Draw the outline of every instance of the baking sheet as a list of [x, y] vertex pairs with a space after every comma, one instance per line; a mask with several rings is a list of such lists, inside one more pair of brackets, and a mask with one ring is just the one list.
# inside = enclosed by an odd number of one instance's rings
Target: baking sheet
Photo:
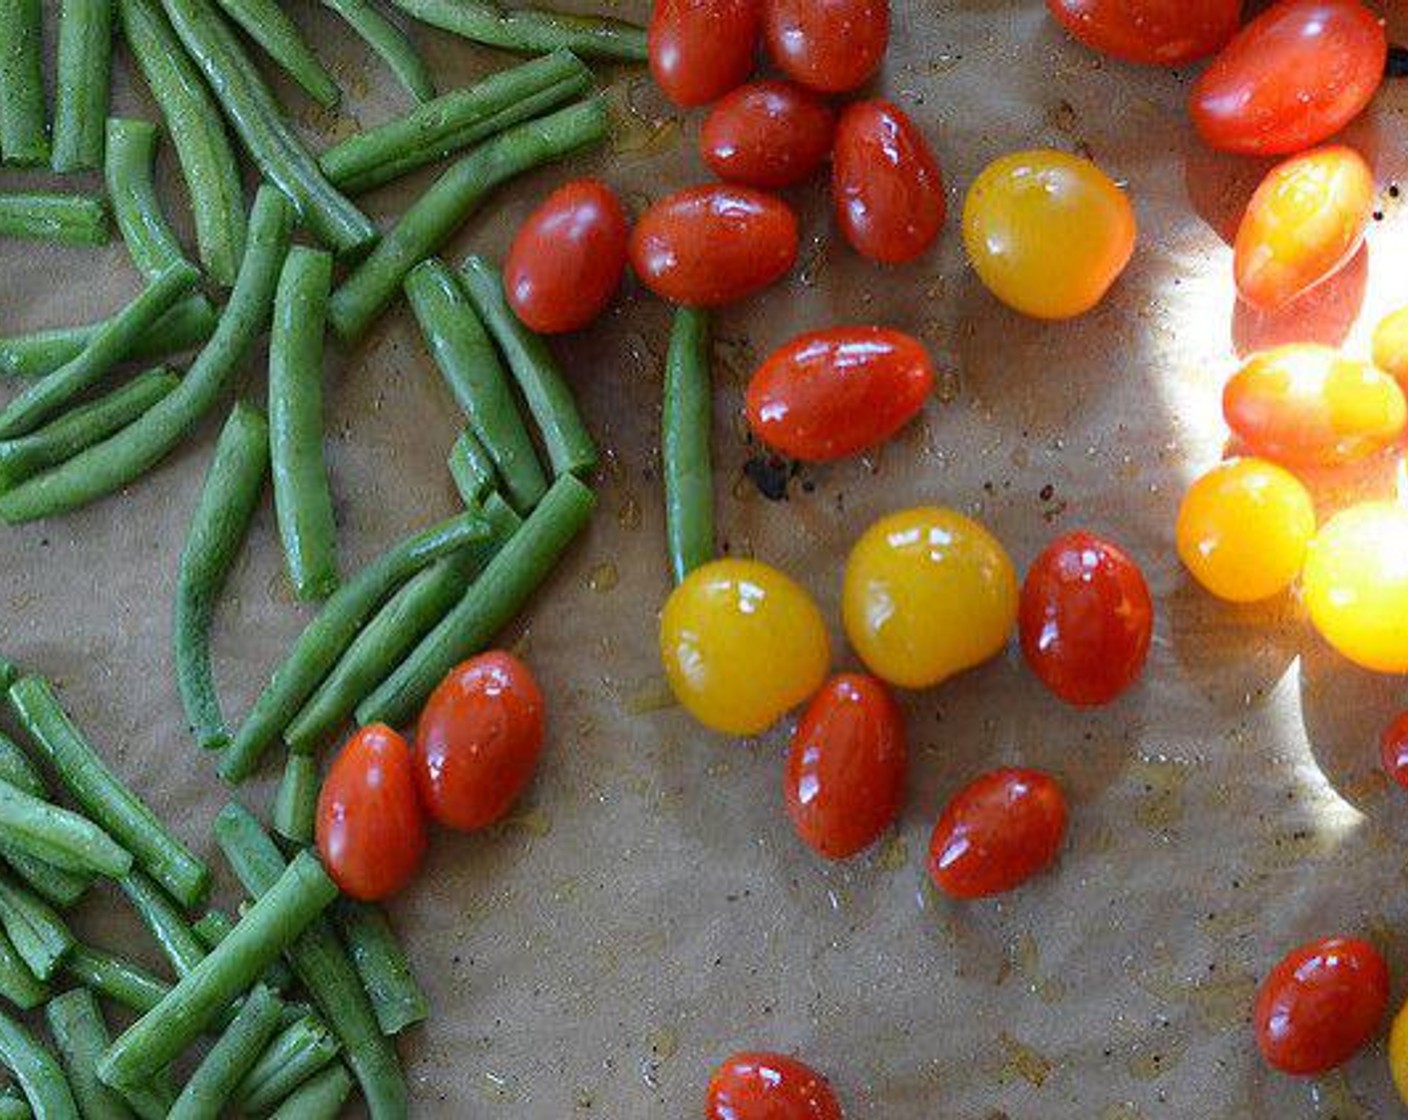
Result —
[[[1113, 536], [1143, 563], [1158, 605], [1155, 644], [1143, 685], [1106, 712], [1073, 713], [1045, 694], [1015, 652], [937, 690], [905, 697], [912, 744], [909, 797], [899, 827], [871, 854], [826, 867], [795, 840], [780, 804], [785, 730], [745, 745], [713, 737], [667, 706], [654, 650], [656, 611], [666, 592], [656, 426], [668, 311], [633, 288], [603, 322], [557, 346], [606, 454], [595, 526], [506, 641], [525, 653], [550, 696], [550, 741], [539, 778], [512, 823], [480, 837], [437, 836], [421, 882], [391, 908], [432, 1001], [432, 1018], [403, 1044], [417, 1115], [522, 1118], [697, 1116], [710, 1068], [738, 1047], [794, 1050], [831, 1076], [851, 1119], [1394, 1116], [1381, 1042], [1331, 1079], [1301, 1083], [1265, 1073], [1246, 1024], [1255, 981], [1290, 944], [1326, 933], [1368, 933], [1405, 969], [1404, 801], [1375, 772], [1374, 738], [1406, 689], [1345, 668], [1308, 630], [1294, 601], [1234, 610], [1191, 588], [1173, 556], [1172, 523], [1183, 485], [1221, 453], [1218, 389], [1240, 350], [1293, 334], [1364, 342], [1376, 316], [1408, 298], [1408, 222], [1392, 199], [1349, 275], [1285, 321], [1265, 323], [1234, 314], [1226, 235], [1260, 168], [1201, 150], [1180, 112], [1190, 75], [1118, 66], [1065, 41], [1036, 0], [900, 1], [882, 89], [909, 109], [935, 143], [957, 214], [963, 187], [991, 157], [1034, 144], [1087, 151], [1131, 190], [1141, 226], [1140, 252], [1109, 300], [1079, 324], [1038, 325], [997, 307], [965, 268], [952, 218], [939, 250], [914, 266], [880, 271], [836, 242], [821, 181], [793, 193], [805, 230], [801, 265], [782, 286], [718, 319], [715, 453], [722, 546], [784, 566], [818, 596], [846, 667], [837, 603], [847, 547], [876, 515], [914, 503], [948, 503], [986, 521], [1023, 568], [1056, 533], [1083, 526]], [[58, 521], [0, 532], [0, 649], [59, 680], [70, 711], [194, 847], [219, 862], [206, 827], [227, 794], [184, 731], [168, 652], [172, 584], [185, 528], [221, 419], [216, 417], [131, 491]], [[746, 478], [740, 391], [756, 359], [800, 329], [847, 321], [881, 321], [922, 336], [946, 372], [924, 418], [868, 460], [802, 471], [774, 503]], [[443, 459], [456, 431], [454, 408], [402, 307], [356, 352], [329, 357], [330, 457], [345, 571], [455, 506]], [[928, 892], [921, 863], [943, 799], [981, 769], [1018, 760], [1061, 774], [1075, 810], [1060, 871], [1001, 901], [957, 906]], [[620, 123], [613, 151], [526, 177], [465, 225], [448, 254], [503, 252], [517, 223], [551, 186], [575, 173], [601, 173], [636, 203], [706, 177], [692, 147], [699, 119], [677, 120], [635, 70], [603, 70]], [[287, 589], [267, 497], [216, 620], [217, 674], [237, 718], [308, 616]], [[87, 320], [127, 300], [138, 284], [122, 249], [64, 250], [0, 242], [0, 331]], [[300, 124], [317, 142], [403, 109], [403, 94], [338, 21], [301, 0], [290, 5], [348, 89], [348, 120], [299, 109]], [[1405, 176], [1408, 92], [1390, 88], [1350, 133], [1386, 185]], [[442, 88], [469, 81], [510, 59], [417, 28]], [[129, 918], [103, 905], [83, 916], [92, 937], [153, 959]], [[424, 176], [368, 200], [384, 220], [429, 180]], [[120, 109], [154, 114], [119, 63]], [[182, 188], [166, 151], [162, 185], [185, 230]], [[266, 811], [273, 774], [240, 793]], [[1382, 5], [1400, 42], [1408, 30], [1401, 6]], [[253, 360], [245, 391], [262, 400], [262, 370]], [[44, 178], [4, 172], [6, 186]]]

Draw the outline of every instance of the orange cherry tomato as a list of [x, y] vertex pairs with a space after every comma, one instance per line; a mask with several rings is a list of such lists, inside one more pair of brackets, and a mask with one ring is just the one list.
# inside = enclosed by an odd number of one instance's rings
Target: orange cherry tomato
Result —
[[426, 847], [426, 826], [417, 796], [410, 748], [401, 736], [383, 724], [369, 724], [346, 743], [330, 767], [319, 795], [315, 830], [317, 847], [327, 871], [344, 894], [363, 901], [379, 901], [401, 890], [416, 874]]
[[701, 156], [719, 178], [729, 182], [766, 189], [780, 189], [805, 181], [821, 166], [831, 151], [835, 122], [833, 111], [819, 95], [789, 81], [767, 80], [738, 87], [720, 100], [711, 110], [702, 127], [699, 140]]
[[1375, 186], [1372, 171], [1356, 151], [1335, 144], [1303, 153], [1272, 169], [1253, 196], [1238, 231], [1235, 246], [1234, 269], [1239, 295], [1252, 305], [1267, 311], [1276, 311], [1342, 270], [1351, 261], [1362, 242], [1375, 206]]
[[884, 684], [875, 678], [860, 674], [844, 674], [833, 677], [812, 700], [793, 736], [786, 768], [784, 790], [787, 808], [799, 837], [821, 855], [834, 861], [852, 856], [873, 844], [898, 815], [905, 783], [906, 744], [903, 714]]
[[1132, 62], [1176, 67], [1206, 56], [1221, 48], [1234, 34], [1240, 21], [1242, 0], [1047, 0], [1048, 9], [1073, 37], [1097, 51]]
[[790, 458], [814, 462], [835, 460], [864, 451], [891, 437], [921, 410], [935, 382], [931, 363], [923, 344], [901, 332], [875, 327], [842, 327], [803, 334], [771, 354], [754, 374], [747, 391], [746, 410], [751, 429], [762, 442]]
[[669, 100], [683, 108], [707, 104], [747, 80], [754, 67], [762, 19], [761, 0], [655, 0], [648, 31], [648, 58], [652, 77]]
[[613, 190], [594, 178], [571, 181], [554, 191], [525, 221], [516, 234], [504, 266], [504, 280], [508, 301], [520, 320], [537, 333], [558, 333], [576, 330], [588, 324], [603, 311], [618, 288], [626, 263], [628, 222]]
[[764, 0], [764, 32], [769, 51], [780, 69], [794, 80], [810, 88], [827, 93], [847, 92], [863, 84], [881, 64], [888, 44], [889, 12], [887, 0]]
[[865, 257], [883, 263], [904, 263], [922, 254], [936, 239], [946, 219], [946, 202], [941, 171], [925, 137], [905, 113], [890, 101], [875, 100], [853, 103], [843, 113], [837, 126], [833, 157], [833, 200], [840, 229], [854, 248]]
[[541, 693], [529, 668], [510, 654], [495, 651], [475, 657], [454, 668], [432, 693], [420, 718], [417, 733], [415, 773], [425, 810], [441, 825], [466, 831], [482, 828], [503, 818], [532, 778], [543, 744], [544, 705]]
[[1408, 391], [1408, 307], [1402, 307], [1384, 317], [1377, 325], [1373, 333], [1372, 344], [1373, 360], [1378, 367], [1391, 375]]
[[1331, 937], [1310, 942], [1291, 951], [1270, 972], [1259, 989], [1253, 1015], [1257, 1043], [1267, 1063], [1285, 1073], [1301, 1076], [1318, 1075], [1346, 1062], [1370, 1041], [1382, 1021], [1389, 996], [1389, 976], [1387, 966], [1377, 949], [1366, 941], [1352, 938]]
[[1054, 779], [1039, 770], [1003, 767], [980, 776], [953, 796], [937, 822], [930, 841], [929, 872], [937, 888], [958, 899], [974, 899], [1011, 891], [1051, 865], [1057, 856], [1066, 831], [1067, 811], [1064, 795]]
[[1408, 789], [1408, 710], [1397, 717], [1384, 731], [1381, 737], [1381, 761], [1386, 774], [1401, 787]]
[[1388, 44], [1381, 19], [1357, 0], [1281, 0], [1244, 27], [1206, 69], [1192, 90], [1190, 108], [1193, 121], [1204, 141], [1216, 149], [1258, 155], [1290, 154], [1318, 144], [1341, 130], [1368, 105], [1384, 76]]
[[764, 1052], [742, 1052], [732, 1056], [717, 1069], [708, 1086], [705, 1111], [706, 1120], [844, 1120], [842, 1111], [833, 1091], [824, 1077], [800, 1061], [780, 1054]]
[[798, 241], [797, 220], [791, 209], [775, 196], [745, 187], [720, 184], [691, 188], [666, 197], [650, 207], [635, 225], [629, 246], [632, 264], [643, 283], [658, 295], [681, 305], [708, 307], [735, 302], [775, 282], [791, 268], [796, 258]]

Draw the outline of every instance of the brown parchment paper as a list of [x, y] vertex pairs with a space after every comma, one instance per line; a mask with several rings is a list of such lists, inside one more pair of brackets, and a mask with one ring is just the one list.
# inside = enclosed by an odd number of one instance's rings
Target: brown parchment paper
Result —
[[[901, 101], [934, 141], [958, 212], [963, 188], [991, 157], [1035, 144], [1087, 151], [1129, 188], [1142, 226], [1139, 254], [1108, 300], [1079, 323], [1039, 325], [998, 307], [965, 268], [953, 219], [938, 250], [914, 266], [880, 271], [837, 242], [821, 180], [793, 194], [806, 230], [800, 266], [781, 286], [718, 318], [715, 452], [721, 545], [784, 566], [819, 597], [846, 666], [836, 601], [847, 547], [874, 516], [914, 503], [951, 504], [988, 522], [1023, 568], [1055, 533], [1084, 526], [1118, 539], [1143, 562], [1158, 604], [1156, 641], [1143, 685], [1106, 711], [1078, 714], [1045, 695], [1015, 652], [938, 690], [905, 696], [912, 746], [910, 794], [899, 827], [871, 854], [827, 867], [795, 840], [780, 805], [785, 730], [743, 746], [704, 732], [662, 701], [654, 622], [665, 592], [656, 420], [668, 311], [633, 288], [598, 326], [557, 346], [606, 454], [596, 524], [505, 641], [526, 653], [551, 698], [551, 739], [539, 777], [513, 822], [482, 837], [437, 835], [422, 880], [390, 909], [433, 1003], [431, 1020], [402, 1044], [419, 1117], [695, 1117], [710, 1068], [738, 1047], [794, 1050], [831, 1075], [851, 1119], [1394, 1116], [1382, 1042], [1321, 1083], [1268, 1076], [1254, 1053], [1247, 1019], [1255, 981], [1290, 944], [1325, 933], [1368, 933], [1407, 971], [1404, 834], [1408, 804], [1376, 775], [1374, 737], [1406, 690], [1346, 668], [1309, 632], [1293, 599], [1238, 611], [1191, 587], [1174, 558], [1171, 527], [1183, 485], [1221, 453], [1218, 391], [1238, 352], [1280, 337], [1344, 338], [1361, 350], [1375, 317], [1408, 297], [1408, 223], [1388, 193], [1368, 249], [1342, 281], [1276, 323], [1234, 313], [1227, 234], [1262, 167], [1202, 150], [1181, 113], [1190, 76], [1105, 62], [1063, 38], [1037, 0], [896, 1], [892, 52], [876, 89]], [[0, 649], [59, 680], [73, 715], [196, 849], [219, 861], [207, 827], [227, 794], [184, 730], [168, 650], [173, 579], [185, 529], [221, 418], [214, 417], [131, 491], [55, 522], [0, 531]], [[801, 472], [775, 504], [746, 479], [740, 392], [754, 361], [798, 330], [844, 321], [882, 321], [921, 335], [945, 369], [944, 387], [918, 422], [869, 460]], [[444, 465], [457, 414], [402, 307], [357, 352], [328, 357], [329, 454], [346, 572], [455, 504]], [[1058, 772], [1075, 808], [1060, 870], [1003, 900], [959, 907], [928, 892], [921, 863], [942, 800], [981, 769], [1018, 760]], [[447, 254], [503, 252], [517, 223], [549, 188], [574, 173], [603, 174], [635, 203], [706, 177], [693, 148], [699, 118], [675, 119], [636, 70], [602, 70], [620, 122], [613, 150], [526, 177], [466, 224]], [[267, 497], [217, 617], [216, 668], [230, 714], [237, 719], [308, 616], [286, 587]], [[138, 283], [122, 248], [61, 250], [0, 242], [0, 331], [88, 320], [130, 298]], [[349, 90], [344, 116], [314, 113], [287, 84], [278, 87], [315, 143], [404, 109], [405, 97], [338, 20], [302, 0], [289, 4]], [[1405, 174], [1408, 92], [1387, 88], [1348, 137], [1372, 158], [1384, 188]], [[466, 82], [510, 59], [418, 28], [442, 89]], [[79, 922], [89, 936], [153, 961], [131, 919], [111, 900], [86, 905]], [[153, 116], [123, 52], [118, 65], [118, 109]], [[188, 233], [183, 189], [168, 150], [160, 163], [168, 206]], [[367, 200], [384, 221], [429, 181], [424, 176]], [[240, 795], [266, 813], [274, 767]], [[249, 363], [245, 392], [263, 401], [262, 353]], [[1382, 4], [1400, 41], [1408, 30], [1402, 6]], [[6, 189], [45, 178], [4, 171]]]

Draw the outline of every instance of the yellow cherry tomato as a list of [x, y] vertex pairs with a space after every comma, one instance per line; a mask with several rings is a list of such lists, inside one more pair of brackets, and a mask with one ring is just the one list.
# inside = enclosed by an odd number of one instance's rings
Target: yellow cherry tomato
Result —
[[1372, 347], [1373, 360], [1378, 367], [1391, 375], [1408, 390], [1408, 307], [1404, 307], [1390, 314], [1380, 321], [1373, 334]]
[[740, 736], [759, 734], [818, 690], [830, 666], [830, 644], [821, 613], [807, 592], [780, 571], [760, 562], [730, 559], [711, 562], [695, 570], [673, 590], [662, 612], [660, 635], [661, 658], [674, 695], [697, 720], [716, 731]]
[[1136, 240], [1136, 219], [1128, 198], [1106, 174], [1088, 160], [1052, 150], [1035, 150], [1011, 154], [990, 164], [973, 183], [966, 197], [963, 219], [964, 240], [970, 260], [983, 283], [1004, 303], [1034, 318], [1056, 320], [1079, 316], [1095, 306], [1126, 267]]
[[1248, 458], [1223, 462], [1194, 482], [1185, 496], [1177, 519], [1177, 547], [1180, 558], [1198, 582], [1219, 598], [1242, 603], [1266, 599], [1285, 591], [1300, 573], [1316, 524], [1313, 500], [1302, 483], [1286, 470], [1264, 460]]
[[952, 510], [926, 507], [898, 512], [878, 520], [858, 540], [847, 561], [843, 594], [844, 624], [851, 644], [872, 673], [894, 684], [912, 689], [930, 686], [999, 654], [1015, 627], [1018, 608], [1018, 590], [1014, 567], [1000, 542], [980, 524]]
[[1394, 1018], [1388, 1040], [1387, 1053], [1391, 1076], [1400, 1098], [1404, 1103], [1408, 1105], [1408, 1003], [1405, 1003]]
[[1408, 673], [1408, 508], [1387, 502], [1371, 502], [1342, 511], [1325, 524], [1310, 545], [1302, 581], [1303, 595], [1313, 625], [1331, 645], [1352, 661], [1371, 670], [1387, 673]]

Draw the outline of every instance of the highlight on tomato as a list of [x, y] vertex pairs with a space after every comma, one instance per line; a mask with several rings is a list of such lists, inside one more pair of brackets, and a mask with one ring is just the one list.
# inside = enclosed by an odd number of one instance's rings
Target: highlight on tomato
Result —
[[707, 104], [747, 80], [753, 69], [762, 22], [761, 0], [655, 0], [647, 35], [648, 60], [652, 78], [670, 101], [684, 108]]
[[843, 93], [859, 87], [873, 75], [883, 61], [889, 38], [889, 0], [764, 0], [764, 35], [770, 53], [780, 69], [797, 83], [824, 93]]
[[1408, 392], [1408, 307], [1403, 307], [1387, 315], [1377, 324], [1372, 337], [1372, 354], [1375, 365], [1389, 374]]
[[718, 101], [706, 118], [700, 131], [699, 146], [703, 159], [721, 180], [772, 191], [807, 181], [820, 167], [831, 152], [836, 117], [823, 97], [793, 82], [766, 79], [740, 86]]
[[749, 1051], [732, 1055], [715, 1071], [708, 1086], [705, 1109], [706, 1120], [844, 1120], [840, 1104], [825, 1077], [797, 1059], [776, 1053]]
[[1380, 754], [1382, 766], [1388, 777], [1401, 787], [1408, 790], [1408, 711], [1404, 711], [1384, 729], [1380, 739]]
[[1202, 58], [1220, 49], [1236, 31], [1241, 19], [1242, 0], [1046, 0], [1049, 11], [1075, 39], [1100, 52], [1129, 62], [1178, 67]]

